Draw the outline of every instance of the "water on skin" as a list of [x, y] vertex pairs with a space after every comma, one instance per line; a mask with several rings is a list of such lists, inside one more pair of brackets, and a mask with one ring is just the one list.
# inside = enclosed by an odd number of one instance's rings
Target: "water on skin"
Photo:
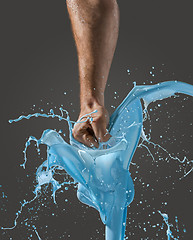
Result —
[[[66, 182], [59, 184], [53, 177], [55, 169], [65, 169], [68, 174], [78, 183], [77, 195], [80, 201], [96, 209], [100, 213], [101, 219], [106, 226], [106, 232], [105, 236], [106, 240], [124, 240], [127, 212], [127, 206], [133, 201], [134, 195], [134, 187], [132, 179], [130, 175], [129, 168], [133, 155], [138, 145], [140, 137], [144, 141], [149, 141], [143, 130], [143, 111], [140, 99], [143, 99], [145, 110], [151, 102], [169, 97], [177, 93], [181, 93], [193, 96], [193, 86], [185, 83], [174, 81], [170, 81], [154, 85], [148, 86], [135, 86], [121, 104], [111, 116], [109, 124], [109, 132], [113, 137], [107, 142], [105, 148], [102, 143], [99, 149], [94, 148], [91, 149], [76, 141], [72, 135], [72, 125], [74, 122], [70, 121], [69, 115], [65, 110], [61, 109], [61, 115], [54, 114], [53, 110], [48, 114], [37, 113], [26, 116], [21, 116], [17, 119], [8, 122], [18, 122], [24, 118], [29, 119], [32, 117], [49, 117], [68, 121], [70, 133], [70, 145], [66, 143], [60, 135], [55, 130], [45, 130], [39, 140], [34, 137], [30, 137], [26, 144], [24, 152], [25, 159], [23, 165], [24, 169], [27, 161], [26, 155], [26, 151], [31, 141], [35, 141], [38, 148], [39, 144], [47, 144], [47, 160], [41, 164], [36, 173], [36, 178], [38, 183], [35, 190], [36, 197], [41, 190], [41, 186], [45, 184], [52, 183], [54, 202], [55, 200], [55, 192]], [[16, 225], [18, 217], [16, 217], [14, 227]], [[92, 113], [87, 116], [92, 119]], [[63, 117], [65, 112], [68, 117]], [[192, 170], [192, 169], [186, 174], [187, 176]], [[182, 161], [188, 161], [186, 158]], [[22, 207], [26, 205], [26, 201]], [[16, 215], [18, 216], [21, 211]]]

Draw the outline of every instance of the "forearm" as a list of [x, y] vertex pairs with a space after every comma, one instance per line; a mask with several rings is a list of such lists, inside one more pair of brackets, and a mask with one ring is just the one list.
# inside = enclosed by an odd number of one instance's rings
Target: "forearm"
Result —
[[86, 105], [98, 104], [104, 106], [104, 93], [107, 80], [114, 53], [118, 35], [119, 13], [117, 4], [115, 0], [68, 0], [67, 3], [69, 15], [71, 20], [74, 37], [76, 44], [78, 55], [80, 86], [80, 104], [82, 109]]

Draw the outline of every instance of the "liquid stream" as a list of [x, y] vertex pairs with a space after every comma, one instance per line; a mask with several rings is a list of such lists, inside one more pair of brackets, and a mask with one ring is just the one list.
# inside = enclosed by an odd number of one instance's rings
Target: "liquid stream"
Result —
[[[76, 122], [71, 121], [68, 112], [60, 108], [61, 115], [56, 114], [51, 109], [50, 114], [40, 113], [36, 113], [25, 116], [23, 115], [18, 118], [13, 120], [9, 120], [10, 123], [17, 122], [23, 119], [29, 119], [33, 117], [58, 118], [61, 122], [63, 120], [68, 122], [70, 135], [70, 144], [66, 143], [59, 133], [53, 130], [45, 130], [39, 140], [31, 135], [25, 145], [24, 154], [24, 162], [21, 167], [25, 168], [27, 161], [26, 151], [32, 140], [35, 141], [39, 152], [39, 145], [43, 144], [47, 146], [47, 160], [42, 163], [37, 170], [36, 175], [37, 185], [34, 192], [36, 196], [30, 201], [26, 201], [21, 205], [21, 209], [17, 212], [13, 227], [8, 228], [2, 227], [3, 230], [16, 228], [18, 218], [21, 213], [24, 206], [34, 201], [41, 192], [41, 186], [51, 183], [54, 202], [56, 203], [55, 193], [62, 185], [70, 183], [65, 181], [61, 184], [54, 179], [54, 174], [57, 169], [63, 169], [74, 179], [74, 183], [78, 183], [77, 196], [80, 201], [85, 204], [96, 209], [100, 214], [101, 219], [106, 227], [105, 240], [123, 240], [125, 235], [126, 222], [127, 216], [127, 207], [133, 201], [135, 192], [133, 182], [129, 170], [132, 159], [138, 145], [146, 148], [154, 160], [154, 156], [145, 143], [158, 147], [168, 154], [168, 158], [175, 160], [182, 164], [186, 162], [190, 167], [193, 161], [189, 161], [185, 156], [182, 160], [169, 154], [162, 146], [151, 142], [150, 137], [147, 137], [143, 128], [143, 123], [147, 118], [147, 109], [149, 104], [157, 100], [161, 100], [172, 96], [176, 93], [181, 93], [193, 96], [193, 86], [182, 82], [174, 81], [169, 81], [153, 85], [139, 86], [135, 86], [111, 116], [108, 130], [112, 136], [109, 141], [105, 143], [101, 143], [98, 149], [94, 147], [89, 148], [74, 139], [72, 135], [72, 130], [73, 126]], [[168, 220], [168, 215], [163, 213], [159, 212], [168, 228], [167, 233], [168, 240], [173, 239], [177, 240], [172, 234]], [[88, 119], [92, 122], [92, 113], [82, 116]], [[184, 178], [193, 170], [191, 166], [189, 170], [184, 172]], [[142, 108], [141, 99], [143, 99], [145, 109]], [[39, 240], [40, 238], [36, 229], [34, 229]], [[79, 123], [83, 122], [81, 118]], [[141, 138], [141, 143], [138, 142]]]

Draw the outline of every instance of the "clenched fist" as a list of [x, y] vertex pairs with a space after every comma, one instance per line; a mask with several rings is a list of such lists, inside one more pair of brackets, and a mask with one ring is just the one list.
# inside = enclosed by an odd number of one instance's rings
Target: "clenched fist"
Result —
[[77, 122], [74, 126], [73, 131], [73, 137], [78, 141], [89, 147], [97, 147], [99, 146], [99, 142], [104, 142], [108, 141], [111, 136], [106, 129], [108, 124], [109, 118], [108, 112], [107, 111], [104, 106], [103, 106], [96, 104], [91, 107], [88, 106], [83, 109], [82, 108]]

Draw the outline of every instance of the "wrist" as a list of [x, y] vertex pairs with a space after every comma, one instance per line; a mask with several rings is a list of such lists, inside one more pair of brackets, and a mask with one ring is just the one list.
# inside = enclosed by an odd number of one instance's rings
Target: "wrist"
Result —
[[91, 95], [87, 93], [85, 94], [80, 96], [80, 106], [81, 110], [85, 109], [89, 109], [92, 110], [98, 107], [104, 107], [104, 94], [99, 94], [102, 96], [92, 95]]
[[102, 108], [104, 108], [104, 104], [100, 104], [102, 103], [100, 102], [95, 98], [92, 98], [88, 99], [83, 99], [85, 100], [81, 101], [80, 112], [84, 113], [83, 114], [87, 112], [91, 112], [98, 109], [98, 110]]

